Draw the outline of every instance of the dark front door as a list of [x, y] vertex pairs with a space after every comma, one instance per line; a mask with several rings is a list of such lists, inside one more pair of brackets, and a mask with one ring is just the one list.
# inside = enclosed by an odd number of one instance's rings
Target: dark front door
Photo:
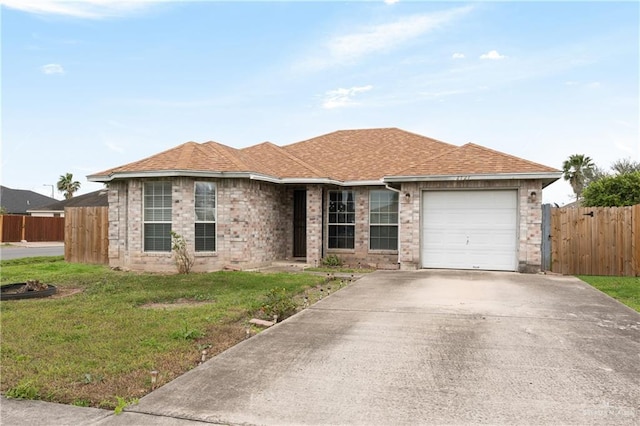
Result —
[[294, 229], [293, 236], [293, 257], [306, 257], [306, 190], [294, 190], [294, 201], [293, 224]]

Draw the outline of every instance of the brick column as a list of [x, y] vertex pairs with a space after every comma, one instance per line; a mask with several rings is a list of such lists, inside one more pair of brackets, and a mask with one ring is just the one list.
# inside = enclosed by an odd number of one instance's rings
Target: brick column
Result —
[[309, 185], [307, 188], [307, 217], [306, 221], [307, 243], [306, 249], [307, 255], [307, 264], [314, 266], [320, 266], [322, 258], [322, 237], [323, 233], [322, 212], [322, 186], [316, 185]]

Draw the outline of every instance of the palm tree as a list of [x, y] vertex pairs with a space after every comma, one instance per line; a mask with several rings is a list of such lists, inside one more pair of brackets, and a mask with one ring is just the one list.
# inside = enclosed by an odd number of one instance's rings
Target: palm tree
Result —
[[570, 184], [576, 196], [577, 202], [581, 197], [581, 195], [584, 188], [589, 181], [594, 175], [595, 167], [596, 167], [591, 158], [582, 154], [573, 154], [563, 164], [563, 174], [564, 180], [569, 181]]
[[79, 190], [80, 186], [81, 186], [80, 182], [73, 180], [73, 174], [69, 173], [64, 174], [66, 175], [61, 175], [59, 180], [57, 183], [57, 189], [61, 192], [63, 192], [65, 199], [69, 199], [73, 197], [73, 193]]

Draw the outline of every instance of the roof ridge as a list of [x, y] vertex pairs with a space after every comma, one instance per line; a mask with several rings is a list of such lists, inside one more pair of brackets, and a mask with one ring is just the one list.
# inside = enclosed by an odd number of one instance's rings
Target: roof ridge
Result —
[[312, 165], [308, 163], [284, 149], [284, 148], [272, 143], [268, 141], [263, 142], [274, 148], [286, 156], [300, 165], [307, 168], [313, 172], [321, 176], [323, 175], [328, 176], [330, 175], [326, 171], [319, 169]]
[[210, 149], [223, 156], [230, 161], [236, 166], [242, 169], [243, 167], [247, 171], [251, 171], [251, 165], [248, 164], [236, 155], [240, 150], [228, 146], [214, 141], [208, 141], [200, 145], [202, 146], [206, 146]]

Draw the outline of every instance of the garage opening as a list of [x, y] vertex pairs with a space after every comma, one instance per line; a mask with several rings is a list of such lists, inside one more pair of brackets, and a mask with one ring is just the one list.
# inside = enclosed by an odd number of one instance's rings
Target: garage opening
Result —
[[477, 190], [473, 191], [423, 191], [422, 204], [421, 256], [423, 268], [468, 269], [517, 271], [517, 190]]

